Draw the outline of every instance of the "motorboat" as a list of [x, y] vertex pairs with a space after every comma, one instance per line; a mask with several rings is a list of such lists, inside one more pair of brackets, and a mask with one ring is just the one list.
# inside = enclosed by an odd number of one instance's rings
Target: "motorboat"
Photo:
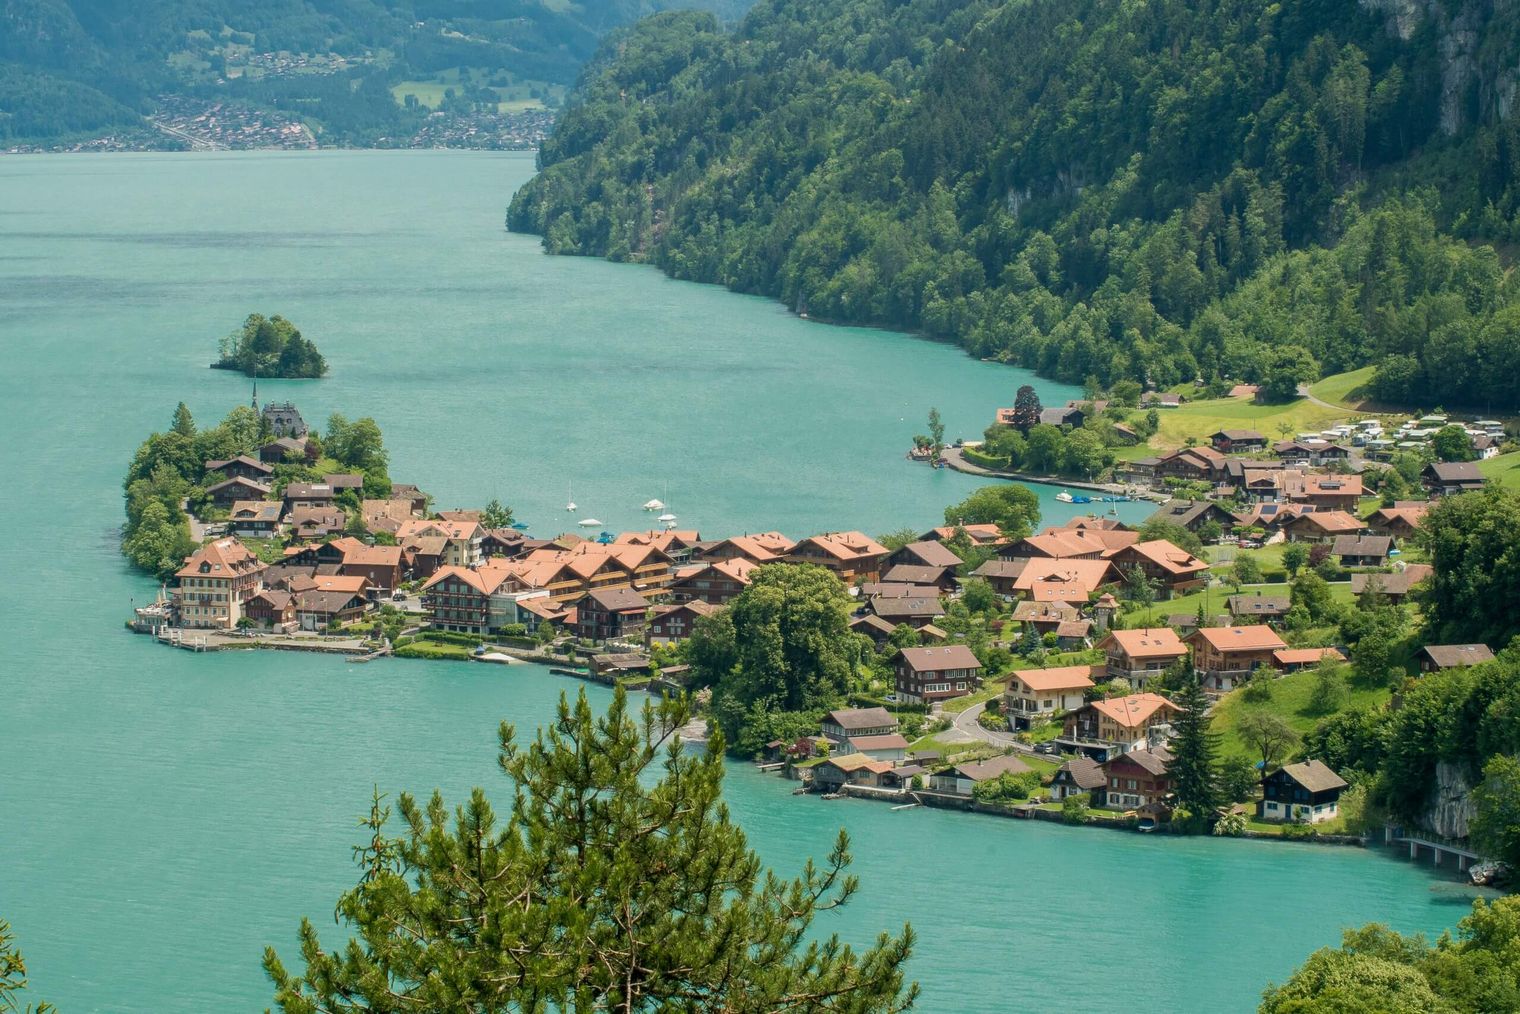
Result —
[[577, 522], [578, 526], [583, 527], [599, 527], [604, 523], [599, 520], [594, 518], [586, 518]]

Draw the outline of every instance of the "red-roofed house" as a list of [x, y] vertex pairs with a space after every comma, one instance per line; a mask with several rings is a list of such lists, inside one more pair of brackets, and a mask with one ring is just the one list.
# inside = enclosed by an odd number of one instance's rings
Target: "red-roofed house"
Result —
[[1212, 695], [1224, 694], [1246, 680], [1259, 668], [1274, 669], [1276, 664], [1273, 653], [1288, 646], [1271, 627], [1264, 625], [1202, 627], [1190, 634], [1186, 640], [1193, 650], [1193, 664], [1204, 690]]
[[1083, 753], [1102, 759], [1146, 745], [1150, 740], [1153, 730], [1169, 724], [1172, 717], [1179, 709], [1167, 699], [1152, 693], [1142, 693], [1092, 702], [1068, 713], [1060, 741]]
[[1209, 564], [1165, 539], [1136, 543], [1113, 554], [1111, 561], [1122, 574], [1137, 566], [1150, 580], [1157, 582], [1163, 595], [1183, 593], [1201, 587], [1209, 570]]
[[1150, 679], [1158, 676], [1178, 660], [1186, 656], [1189, 650], [1170, 627], [1111, 630], [1095, 647], [1105, 652], [1108, 679], [1126, 679], [1136, 690], [1143, 690]]
[[1016, 728], [1028, 728], [1034, 718], [1041, 717], [1048, 718], [1082, 706], [1084, 702], [1084, 692], [1106, 677], [1104, 665], [1072, 666], [1018, 671], [1011, 674], [1005, 697], [1005, 711]]
[[879, 581], [881, 566], [889, 553], [886, 548], [860, 532], [851, 531], [825, 534], [804, 539], [795, 545], [787, 555], [787, 562], [816, 564], [830, 570], [846, 585], [853, 585], [861, 581]]
[[235, 538], [223, 538], [202, 547], [186, 558], [182, 566], [175, 574], [176, 586], [173, 592], [173, 603], [180, 627], [204, 629], [233, 629], [245, 615], [245, 604], [262, 589], [262, 574], [266, 566]]

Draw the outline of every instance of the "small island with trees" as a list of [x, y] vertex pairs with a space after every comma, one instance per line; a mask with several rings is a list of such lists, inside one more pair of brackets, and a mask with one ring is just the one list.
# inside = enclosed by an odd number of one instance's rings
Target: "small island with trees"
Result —
[[280, 315], [269, 317], [252, 312], [239, 328], [224, 336], [219, 343], [219, 358], [211, 367], [215, 369], [239, 370], [247, 376], [290, 379], [316, 379], [327, 375], [327, 363], [312, 341], [304, 337], [292, 323]]

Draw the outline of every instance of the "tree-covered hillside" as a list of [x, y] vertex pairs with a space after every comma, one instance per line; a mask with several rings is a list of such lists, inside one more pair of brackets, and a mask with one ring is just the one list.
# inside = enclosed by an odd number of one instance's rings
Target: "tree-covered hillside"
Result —
[[615, 34], [587, 70], [541, 159], [543, 173], [513, 199], [508, 225], [542, 234], [549, 251], [651, 261], [675, 275], [775, 296], [820, 318], [912, 328], [1068, 381], [1137, 379], [1162, 387], [1210, 375], [1290, 381], [1379, 361], [1379, 395], [1453, 405], [1520, 407], [1520, 290], [1501, 253], [1520, 238], [1520, 117], [1510, 116], [1520, 75], [1520, 6], [1474, 0], [1378, 5], [1177, 0], [907, 0], [762, 0], [732, 36], [700, 14], [660, 15]]
[[744, 13], [743, 0], [417, 0], [5, 0], [0, 5], [0, 141], [74, 135], [140, 123], [161, 94], [179, 94], [320, 112], [337, 138], [354, 143], [404, 126], [407, 109], [386, 90], [392, 83], [464, 68], [491, 82], [571, 83], [606, 31], [671, 6], [699, 6], [732, 21]]

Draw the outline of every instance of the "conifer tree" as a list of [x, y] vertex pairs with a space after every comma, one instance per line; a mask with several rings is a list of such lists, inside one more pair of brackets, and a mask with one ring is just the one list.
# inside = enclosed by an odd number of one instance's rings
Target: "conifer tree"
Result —
[[178, 403], [174, 414], [171, 428], [173, 432], [185, 437], [194, 437], [196, 430], [192, 415], [183, 401]]
[[338, 950], [325, 950], [309, 920], [300, 929], [303, 971], [293, 976], [271, 948], [263, 960], [283, 1014], [382, 1012], [713, 1011], [806, 1011], [893, 1012], [909, 1009], [918, 994], [901, 971], [914, 939], [908, 927], [859, 954], [833, 937], [808, 942], [813, 915], [846, 902], [857, 889], [843, 832], [822, 869], [809, 864], [790, 882], [764, 870], [720, 798], [723, 769], [721, 736], [700, 752], [685, 752], [673, 733], [688, 717], [683, 703], [648, 704], [636, 719], [619, 687], [606, 717], [596, 718], [583, 693], [573, 707], [562, 696], [556, 719], [523, 749], [507, 723], [501, 726], [499, 764], [515, 785], [510, 813], [502, 823], [479, 787], [451, 814], [438, 793], [424, 806], [406, 794], [398, 802], [404, 833], [387, 834], [389, 811], [377, 793], [367, 825], [369, 841], [354, 850], [362, 878], [338, 903], [338, 915], [355, 938]]
[[1175, 736], [1167, 746], [1173, 756], [1168, 769], [1178, 804], [1189, 811], [1197, 818], [1207, 818], [1217, 805], [1219, 795], [1215, 777], [1215, 758], [1218, 736], [1210, 731], [1211, 718], [1207, 715], [1208, 701], [1195, 673], [1182, 680], [1174, 699], [1180, 710], [1172, 720]]

